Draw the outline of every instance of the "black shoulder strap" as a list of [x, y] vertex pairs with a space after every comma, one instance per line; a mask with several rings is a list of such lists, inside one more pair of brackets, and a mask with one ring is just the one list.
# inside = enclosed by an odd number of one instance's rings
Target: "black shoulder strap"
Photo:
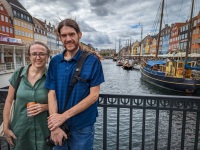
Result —
[[82, 51], [81, 56], [80, 56], [78, 61], [76, 65], [75, 71], [70, 84], [69, 91], [68, 89], [66, 100], [63, 111], [64, 112], [67, 106], [71, 93], [74, 87], [74, 86], [78, 81], [79, 80], [86, 82], [88, 82], [80, 78], [80, 73], [82, 69], [84, 62], [88, 55], [89, 57], [90, 53], [86, 51]]
[[17, 90], [19, 86], [19, 84], [21, 80], [21, 74], [23, 70], [24, 67], [21, 67], [19, 73], [16, 83], [15, 91], [14, 96], [14, 100], [16, 100], [16, 96]]

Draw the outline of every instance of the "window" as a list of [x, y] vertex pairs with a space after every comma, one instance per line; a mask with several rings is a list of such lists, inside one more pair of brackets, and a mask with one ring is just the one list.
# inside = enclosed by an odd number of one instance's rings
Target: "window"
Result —
[[6, 27], [6, 32], [9, 33], [9, 29], [10, 28]]
[[13, 29], [11, 27], [10, 29], [10, 33], [13, 33]]
[[0, 10], [4, 11], [3, 10], [3, 7], [1, 6], [0, 5]]
[[21, 35], [24, 36], [24, 31], [23, 32], [22, 30]]
[[21, 22], [21, 26], [24, 27], [24, 22]]
[[17, 21], [18, 20], [14, 19], [14, 24], [17, 25]]
[[196, 26], [196, 21], [198, 20], [194, 20], [194, 25], [192, 26]]
[[19, 29], [18, 31], [18, 35], [21, 35], [21, 33]]
[[15, 29], [15, 34], [18, 35], [18, 30]]
[[20, 14], [21, 13], [17, 12], [17, 17], [20, 18]]
[[1, 21], [4, 21], [4, 17], [5, 16], [1, 15]]
[[16, 15], [16, 11], [14, 9], [13, 13], [15, 17]]
[[23, 14], [21, 14], [21, 19], [23, 19]]
[[6, 15], [5, 20], [7, 23], [8, 21], [8, 17]]
[[5, 28], [6, 27], [2, 26], [2, 32], [5, 32]]
[[20, 21], [18, 19], [18, 26], [20, 26]]

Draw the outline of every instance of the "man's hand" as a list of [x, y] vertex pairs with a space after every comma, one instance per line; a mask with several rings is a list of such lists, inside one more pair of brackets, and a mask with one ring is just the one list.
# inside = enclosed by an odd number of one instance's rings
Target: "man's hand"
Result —
[[68, 138], [65, 132], [60, 128], [56, 128], [55, 130], [51, 131], [51, 138], [54, 142], [56, 146], [57, 145], [62, 146], [63, 142], [62, 144], [63, 141], [63, 137], [64, 139], [68, 139]]
[[48, 118], [48, 127], [50, 130], [51, 131], [52, 131], [59, 127], [66, 121], [63, 114], [53, 113], [55, 114], [51, 114]]

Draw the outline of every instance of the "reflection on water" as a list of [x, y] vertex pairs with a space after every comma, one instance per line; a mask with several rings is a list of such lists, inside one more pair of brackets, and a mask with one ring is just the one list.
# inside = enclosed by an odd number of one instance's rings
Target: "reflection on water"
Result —
[[[111, 60], [104, 60], [102, 63], [106, 82], [101, 85], [101, 93], [112, 94], [126, 94], [139, 95], [144, 94], [177, 95], [184, 95], [186, 94], [159, 88], [157, 86], [151, 85], [147, 83], [140, 79], [141, 75], [138, 70], [129, 70], [131, 71], [124, 70], [120, 67], [115, 65], [115, 63]], [[134, 109], [132, 116], [133, 117], [132, 124], [132, 146], [134, 150], [141, 150], [142, 132], [142, 120], [143, 110], [138, 109]], [[145, 129], [145, 149], [150, 150], [154, 149], [155, 132], [156, 110], [147, 110], [145, 119], [146, 123]], [[119, 144], [120, 146], [119, 150], [124, 150], [128, 149], [129, 141], [126, 139], [129, 139], [129, 126], [130, 114], [129, 109], [122, 108], [124, 109], [120, 109], [120, 140]], [[166, 150], [167, 146], [169, 111], [162, 110], [159, 114], [158, 146], [158, 150]], [[180, 150], [181, 145], [182, 121], [182, 112], [173, 111], [173, 114], [171, 148], [173, 150]], [[116, 124], [117, 120], [117, 109], [113, 108], [109, 108], [108, 113], [108, 117], [107, 121], [108, 127], [107, 131], [108, 141], [108, 150], [116, 149], [116, 134], [117, 128]], [[185, 149], [192, 150], [194, 142], [194, 134], [196, 115], [192, 113], [188, 113], [187, 116], [186, 128], [185, 139]], [[102, 137], [103, 139], [102, 130], [102, 125], [103, 121], [102, 112], [102, 108], [99, 108], [99, 116], [95, 125], [96, 130], [95, 135], [95, 150], [102, 150], [103, 148]]]

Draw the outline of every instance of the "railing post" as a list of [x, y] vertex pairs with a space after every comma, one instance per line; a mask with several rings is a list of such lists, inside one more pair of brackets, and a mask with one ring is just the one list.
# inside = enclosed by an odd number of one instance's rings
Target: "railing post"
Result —
[[107, 150], [107, 101], [108, 97], [104, 97], [103, 100], [104, 107], [103, 108], [103, 150]]
[[142, 121], [143, 119], [142, 124], [142, 146], [141, 150], [145, 150], [145, 125], [146, 119], [145, 121], [146, 117], [146, 99], [144, 99], [143, 102], [143, 116]]
[[[183, 114], [182, 127], [181, 141], [181, 150], [185, 149], [184, 148], [185, 134], [185, 130], [186, 116], [186, 112], [184, 109]], [[184, 106], [183, 107], [185, 108], [185, 103], [183, 104]]]
[[[116, 139], [117, 137], [116, 145], [117, 143], [116, 148], [118, 150], [119, 150], [119, 119], [120, 113], [120, 109], [121, 108], [117, 107], [117, 134]], [[118, 105], [120, 105], [120, 99], [122, 98], [119, 98], [117, 102]]]
[[170, 110], [169, 115], [169, 121], [168, 126], [169, 124], [168, 131], [168, 139], [167, 146], [167, 150], [170, 150], [171, 144], [171, 138], [172, 124], [172, 112], [174, 111]]
[[[132, 150], [132, 126], [133, 116], [132, 118], [133, 113], [133, 109], [131, 108], [130, 109], [130, 114], [129, 127], [129, 131], [130, 129], [129, 134], [129, 150]], [[132, 105], [133, 101], [130, 99], [129, 98], [130, 102], [131, 107]]]
[[156, 116], [155, 129], [155, 141], [154, 150], [157, 150], [158, 144], [158, 133], [159, 119], [159, 100], [156, 99], [157, 108], [156, 109]]
[[[196, 124], [195, 137], [194, 150], [197, 150], [198, 148], [198, 144], [199, 130], [199, 125], [200, 117], [200, 113], [198, 110], [196, 118]], [[199, 109], [199, 106], [198, 107]]]

